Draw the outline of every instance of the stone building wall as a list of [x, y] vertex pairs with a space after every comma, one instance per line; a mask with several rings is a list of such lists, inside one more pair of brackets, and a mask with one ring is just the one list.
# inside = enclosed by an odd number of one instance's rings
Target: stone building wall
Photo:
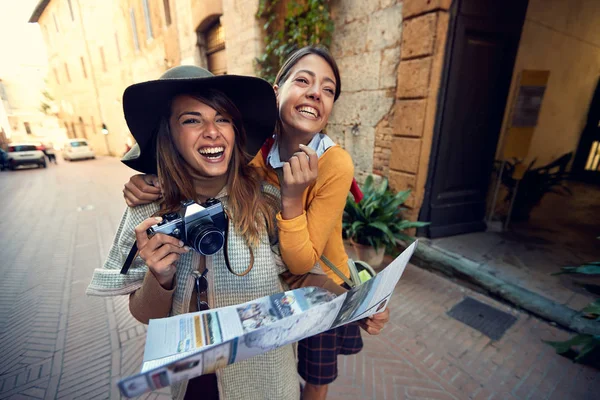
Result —
[[[342, 93], [334, 108], [327, 132], [352, 155], [358, 180], [371, 173], [388, 176], [394, 189], [414, 188], [414, 194], [408, 202], [416, 211], [422, 200], [426, 176], [448, 19], [447, 12], [451, 0], [332, 0], [330, 4], [335, 27], [331, 50], [339, 65], [342, 77]], [[141, 0], [117, 0], [102, 2], [73, 2], [76, 17], [63, 32], [54, 35], [53, 16], [58, 11], [60, 21], [69, 17], [68, 2], [52, 0], [38, 20], [46, 36], [49, 52], [51, 81], [61, 105], [61, 119], [81, 137], [79, 116], [88, 136], [100, 153], [107, 148], [101, 135], [96, 135], [104, 121], [109, 127], [108, 145], [114, 154], [119, 155], [130, 136], [122, 114], [121, 98], [124, 88], [133, 83], [156, 78], [167, 69], [177, 64], [193, 64], [205, 66], [206, 60], [198, 43], [197, 31], [219, 18], [224, 29], [228, 74], [255, 75], [255, 59], [263, 50], [262, 22], [255, 18], [259, 0], [209, 0], [201, 2], [190, 0], [169, 0], [172, 24], [167, 24], [163, 2], [149, 1], [154, 37], [148, 38]], [[134, 9], [140, 49], [135, 48], [130, 13]], [[63, 63], [69, 64], [72, 82], [65, 84]], [[80, 57], [85, 59], [88, 77], [82, 78]], [[55, 69], [60, 82], [52, 78]], [[100, 48], [105, 56], [102, 62]]]
[[376, 145], [383, 148], [390, 143], [389, 157], [381, 157], [379, 167], [389, 178], [391, 188], [398, 190], [412, 189], [411, 195], [407, 200], [406, 204], [410, 209], [406, 216], [416, 220], [424, 197], [438, 100], [438, 96], [441, 80], [449, 18], [448, 10], [452, 0], [405, 0], [403, 11], [403, 34], [401, 46], [401, 60], [398, 67], [397, 76], [398, 83], [395, 93], [393, 109], [389, 118], [389, 126], [380, 127], [382, 133], [389, 133], [389, 137], [383, 134], [379, 136]]
[[255, 58], [259, 56], [263, 50], [262, 33], [262, 23], [255, 18], [258, 7], [258, 0], [223, 0], [223, 15], [222, 22], [225, 33], [228, 73], [240, 75], [256, 75], [254, 62]]
[[351, 154], [355, 165], [356, 176], [361, 180], [367, 174], [374, 172], [385, 174], [384, 159], [389, 156], [391, 133], [389, 126], [389, 116], [394, 100], [396, 88], [396, 72], [400, 57], [400, 48], [402, 29], [402, 1], [388, 0], [379, 1], [343, 0], [333, 1], [331, 10], [335, 25], [331, 50], [339, 65], [342, 79], [342, 94], [336, 103], [327, 129], [329, 134]]
[[[87, 137], [91, 145], [102, 154], [105, 147], [104, 143], [94, 135], [100, 116], [97, 97], [92, 84], [93, 74], [85, 39], [85, 27], [81, 22], [82, 11], [76, 2], [72, 2], [72, 13], [67, 2], [51, 1], [47, 6], [39, 21], [47, 48], [49, 70], [48, 85], [51, 93], [55, 98], [59, 107], [59, 118], [63, 127], [67, 130], [70, 137]], [[93, 4], [90, 13], [99, 11]]]
[[[175, 9], [171, 6], [172, 24], [166, 25], [164, 3], [149, 1], [152, 35], [150, 35], [145, 20], [142, 0], [122, 0], [95, 2], [71, 2], [73, 13], [72, 17], [68, 2], [54, 0], [49, 2], [38, 20], [47, 46], [49, 61], [49, 86], [60, 107], [59, 116], [62, 125], [67, 128], [71, 137], [87, 137], [93, 148], [100, 154], [110, 154], [120, 156], [132, 141], [123, 116], [121, 99], [125, 88], [133, 83], [157, 78], [168, 68], [180, 63]], [[139, 47], [135, 47], [131, 13], [133, 9]], [[103, 122], [110, 133], [105, 137], [101, 131]]]

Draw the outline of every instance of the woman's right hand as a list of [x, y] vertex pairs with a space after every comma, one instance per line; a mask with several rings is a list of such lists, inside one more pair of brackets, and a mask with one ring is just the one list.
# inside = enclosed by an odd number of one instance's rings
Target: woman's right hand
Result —
[[161, 221], [162, 217], [152, 217], [141, 222], [135, 229], [136, 239], [139, 255], [145, 262], [158, 281], [165, 289], [170, 290], [172, 286], [173, 278], [176, 272], [176, 264], [179, 259], [181, 254], [187, 253], [190, 249], [183, 242], [176, 238], [165, 234], [158, 233], [149, 238], [146, 230]]
[[157, 200], [162, 196], [162, 192], [159, 180], [156, 175], [148, 174], [138, 174], [131, 177], [129, 181], [124, 186], [123, 192], [125, 200], [128, 206], [133, 207], [140, 205], [147, 204]]
[[318, 171], [318, 155], [314, 150], [305, 145], [300, 145], [300, 151], [295, 153], [283, 166], [283, 178], [280, 183], [281, 187], [281, 196], [282, 206], [281, 215], [284, 220], [292, 219], [302, 214], [304, 210], [302, 199], [303, 192], [317, 179]]

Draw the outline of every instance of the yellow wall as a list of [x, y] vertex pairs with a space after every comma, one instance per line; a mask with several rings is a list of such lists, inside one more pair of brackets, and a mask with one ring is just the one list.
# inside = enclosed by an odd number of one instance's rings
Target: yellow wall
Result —
[[[547, 163], [570, 151], [576, 151], [581, 132], [583, 128], [591, 98], [600, 74], [600, 0], [530, 0], [514, 70], [510, 97], [507, 104], [512, 105], [515, 89], [515, 85], [522, 69], [542, 70], [550, 70], [548, 85], [543, 101], [537, 126], [532, 139], [528, 157], [529, 161], [537, 158], [536, 166]], [[502, 132], [506, 132], [507, 123], [510, 107], [507, 107]]]

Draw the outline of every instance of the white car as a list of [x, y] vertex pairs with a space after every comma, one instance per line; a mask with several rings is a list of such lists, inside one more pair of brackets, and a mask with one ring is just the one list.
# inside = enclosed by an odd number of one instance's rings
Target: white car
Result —
[[66, 142], [64, 148], [62, 154], [63, 159], [69, 161], [80, 159], [95, 159], [95, 154], [92, 148], [90, 147], [85, 139], [71, 139]]
[[15, 143], [13, 144], [9, 144], [7, 156], [8, 166], [11, 170], [15, 170], [19, 165], [36, 165], [41, 168], [47, 168], [46, 158], [41, 144], [21, 143]]

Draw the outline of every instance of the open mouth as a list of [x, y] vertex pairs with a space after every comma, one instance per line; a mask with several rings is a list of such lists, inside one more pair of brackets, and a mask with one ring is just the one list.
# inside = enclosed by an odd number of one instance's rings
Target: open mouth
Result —
[[204, 147], [198, 150], [198, 151], [201, 156], [210, 160], [217, 160], [221, 158], [224, 154], [224, 147]]
[[317, 118], [319, 115], [318, 111], [315, 108], [307, 106], [302, 106], [297, 108], [297, 110], [301, 113], [312, 118]]

